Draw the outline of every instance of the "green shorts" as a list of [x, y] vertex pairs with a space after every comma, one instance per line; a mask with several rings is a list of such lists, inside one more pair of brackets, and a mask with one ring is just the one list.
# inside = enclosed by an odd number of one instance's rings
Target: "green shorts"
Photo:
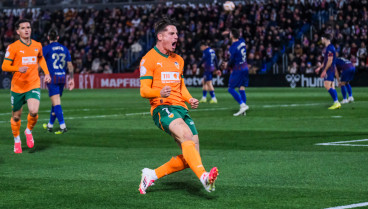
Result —
[[39, 100], [40, 100], [40, 95], [41, 93], [40, 88], [36, 88], [24, 93], [16, 93], [12, 91], [11, 92], [11, 99], [12, 111], [14, 112], [20, 110], [25, 103], [26, 103], [28, 99], [33, 98]]
[[197, 129], [196, 128], [194, 122], [188, 113], [188, 110], [183, 107], [179, 106], [164, 105], [160, 105], [153, 110], [153, 119], [156, 126], [171, 135], [169, 128], [170, 123], [174, 120], [178, 118], [182, 118], [184, 121], [189, 127], [193, 134], [194, 135], [198, 135]]

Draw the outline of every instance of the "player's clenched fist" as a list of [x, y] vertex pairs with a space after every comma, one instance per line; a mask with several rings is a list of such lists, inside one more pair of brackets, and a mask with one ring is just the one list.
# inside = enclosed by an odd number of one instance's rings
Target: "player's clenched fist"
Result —
[[169, 86], [164, 86], [160, 92], [160, 94], [162, 98], [166, 98], [170, 96], [171, 91], [171, 87]]
[[21, 73], [25, 73], [28, 69], [28, 67], [26, 66], [21, 66], [23, 67], [19, 67], [19, 72]]
[[192, 99], [189, 99], [189, 103], [190, 103], [192, 109], [196, 109], [198, 107], [199, 103], [200, 102], [196, 99], [194, 98], [190, 98]]

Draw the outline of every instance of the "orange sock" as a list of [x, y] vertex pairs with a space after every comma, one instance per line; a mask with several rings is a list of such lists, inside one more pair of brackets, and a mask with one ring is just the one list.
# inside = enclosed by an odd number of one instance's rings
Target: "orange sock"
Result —
[[14, 138], [15, 137], [19, 136], [20, 134], [21, 120], [20, 120], [17, 122], [16, 123], [12, 117], [11, 120], [11, 127]]
[[201, 158], [198, 152], [195, 148], [195, 143], [192, 141], [186, 141], [181, 144], [181, 145], [184, 158], [189, 165], [190, 167], [197, 176], [199, 178], [201, 177], [204, 172], [206, 172], [201, 160]]
[[162, 178], [162, 177], [170, 174], [176, 172], [183, 170], [189, 167], [184, 158], [183, 155], [179, 155], [175, 157], [173, 157], [166, 163], [156, 169], [155, 170], [156, 175], [158, 178]]
[[28, 113], [27, 119], [28, 123], [27, 124], [27, 128], [30, 130], [32, 130], [36, 124], [38, 119], [38, 115], [35, 117], [33, 117], [29, 114]]

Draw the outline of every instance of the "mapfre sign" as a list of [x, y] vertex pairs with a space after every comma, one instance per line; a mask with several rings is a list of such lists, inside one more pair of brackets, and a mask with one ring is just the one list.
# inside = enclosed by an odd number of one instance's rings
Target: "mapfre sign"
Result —
[[[139, 73], [117, 73], [113, 74], [75, 74], [74, 76], [75, 88], [78, 89], [89, 89], [112, 88], [139, 88], [140, 86]], [[41, 88], [46, 88], [46, 86], [43, 81], [42, 83], [43, 77], [43, 75], [41, 78]], [[69, 76], [67, 76], [67, 79], [69, 79]]]

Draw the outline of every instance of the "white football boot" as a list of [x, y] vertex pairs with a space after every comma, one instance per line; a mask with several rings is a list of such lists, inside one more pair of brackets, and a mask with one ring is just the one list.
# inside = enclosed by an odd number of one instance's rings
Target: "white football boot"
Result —
[[218, 174], [218, 170], [217, 167], [213, 167], [210, 171], [211, 172], [206, 172], [201, 176], [200, 180], [204, 187], [207, 192], [210, 192], [215, 191], [215, 182], [217, 178]]
[[154, 185], [154, 181], [157, 180], [157, 177], [154, 170], [148, 168], [144, 168], [142, 171], [142, 176], [141, 181], [139, 186], [139, 190], [141, 194], [146, 194], [146, 192], [147, 188], [153, 185]]
[[243, 103], [240, 105], [240, 109], [237, 113], [233, 114], [233, 116], [246, 115], [246, 112], [249, 108], [249, 106]]

